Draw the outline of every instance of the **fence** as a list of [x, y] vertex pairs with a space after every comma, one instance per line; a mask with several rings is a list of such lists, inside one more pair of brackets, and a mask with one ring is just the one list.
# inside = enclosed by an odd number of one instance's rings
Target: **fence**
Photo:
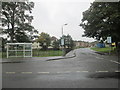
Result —
[[33, 56], [39, 57], [43, 57], [54, 56], [62, 56], [62, 52], [63, 54], [62, 50], [51, 50], [53, 49], [49, 50], [44, 50], [46, 51], [38, 49], [33, 49]]
[[[39, 49], [33, 49], [32, 52], [32, 56], [35, 57], [43, 57], [56, 56], [62, 56], [63, 54], [62, 50], [48, 50], [44, 51]], [[0, 55], [2, 58], [6, 58], [7, 56], [6, 51], [2, 52], [1, 51]]]

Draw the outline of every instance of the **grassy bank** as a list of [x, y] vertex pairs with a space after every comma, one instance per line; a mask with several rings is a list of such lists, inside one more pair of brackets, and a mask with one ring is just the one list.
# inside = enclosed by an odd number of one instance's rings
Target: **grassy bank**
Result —
[[115, 48], [116, 47], [111, 47], [113, 48], [107, 47], [103, 48], [93, 47], [95, 48], [90, 48], [93, 50], [98, 52], [109, 53], [109, 51], [113, 52]]

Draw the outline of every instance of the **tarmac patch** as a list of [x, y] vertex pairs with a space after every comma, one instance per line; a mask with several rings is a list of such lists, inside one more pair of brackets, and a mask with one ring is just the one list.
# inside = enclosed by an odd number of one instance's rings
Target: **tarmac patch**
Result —
[[90, 75], [86, 77], [90, 78], [101, 79], [101, 78], [106, 79], [111, 78], [120, 79], [119, 74], [120, 76], [120, 73], [118, 72], [110, 72], [104, 73], [106, 72], [99, 72], [101, 73], [97, 72], [99, 73], [90, 74]]

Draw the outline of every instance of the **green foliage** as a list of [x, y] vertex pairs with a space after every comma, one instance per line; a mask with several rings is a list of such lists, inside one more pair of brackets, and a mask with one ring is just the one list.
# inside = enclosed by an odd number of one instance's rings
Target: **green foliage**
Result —
[[66, 47], [70, 49], [72, 49], [74, 46], [74, 44], [71, 36], [69, 35], [65, 36], [64, 34], [61, 38], [62, 39], [63, 37], [64, 41], [64, 47]]
[[2, 2], [2, 12], [3, 16], [2, 20], [2, 24], [5, 28], [2, 33], [7, 35], [10, 39], [11, 42], [26, 42], [30, 41], [31, 37], [30, 39], [30, 32], [34, 32], [37, 33], [37, 32], [34, 28], [30, 23], [32, 22], [33, 18], [34, 17], [29, 14], [32, 13], [32, 8], [34, 8], [34, 4], [33, 2], [29, 2], [25, 1], [26, 2]]
[[62, 56], [62, 53], [64, 53], [60, 50], [49, 50], [43, 51], [39, 49], [38, 50], [34, 49], [33, 52], [33, 57], [43, 57], [56, 56]]
[[51, 38], [49, 34], [42, 32], [36, 41], [40, 43], [40, 46], [42, 46], [42, 49], [45, 50], [49, 47], [47, 46], [50, 46], [51, 40]]
[[[33, 49], [33, 53], [32, 51], [33, 55], [33, 57], [44, 57], [57, 56], [62, 56], [63, 54], [64, 53], [60, 50], [51, 50], [43, 51], [39, 49]], [[7, 57], [6, 52], [0, 52], [0, 58], [6, 58]], [[18, 54], [21, 56], [24, 54], [19, 52]]]
[[93, 3], [92, 3], [89, 9], [84, 12], [83, 11], [83, 16], [82, 23], [80, 25], [85, 31], [84, 30], [84, 35], [82, 36], [85, 36], [95, 38], [98, 40], [100, 40], [102, 37], [103, 41], [104, 39], [105, 41], [107, 36], [112, 36], [112, 40], [116, 42], [120, 41], [120, 35], [119, 31], [120, 27], [120, 2], [95, 2]]
[[2, 38], [2, 42], [1, 47], [2, 45], [2, 51], [5, 51], [5, 44], [7, 43], [7, 39]]
[[112, 48], [108, 47], [103, 48], [93, 47], [95, 48], [91, 48], [91, 49], [96, 51], [99, 52], [109, 53], [109, 51], [114, 51], [115, 49], [115, 47]]
[[59, 50], [59, 43], [60, 45], [59, 40], [55, 40], [55, 42], [54, 40], [52, 46], [54, 50]]

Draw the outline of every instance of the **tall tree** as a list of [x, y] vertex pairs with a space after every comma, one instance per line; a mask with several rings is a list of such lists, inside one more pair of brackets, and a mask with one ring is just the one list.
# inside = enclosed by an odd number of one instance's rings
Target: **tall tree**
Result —
[[51, 40], [51, 38], [49, 34], [42, 32], [36, 41], [40, 43], [40, 45], [44, 51], [45, 50], [49, 47], [47, 46], [50, 46]]
[[26, 1], [24, 2], [2, 2], [2, 16], [3, 14], [2, 22], [4, 27], [3, 32], [3, 34], [5, 34], [9, 37], [11, 42], [25, 42], [30, 41], [31, 37], [30, 39], [31, 34], [30, 36], [31, 33], [29, 32], [33, 32], [37, 33], [37, 29], [36, 31], [33, 26], [32, 27], [31, 23], [33, 19], [33, 16], [29, 15], [32, 13], [32, 9], [34, 8], [34, 4], [35, 3]]
[[83, 16], [82, 23], [80, 25], [85, 31], [84, 30], [84, 35], [82, 36], [85, 36], [95, 38], [98, 40], [100, 40], [102, 38], [104, 40], [106, 40], [107, 36], [111, 36], [113, 41], [117, 43], [119, 40], [120, 42], [120, 35], [119, 31], [120, 27], [120, 2], [95, 2], [93, 3], [92, 3], [89, 9], [84, 12], [83, 11]]
[[72, 49], [74, 46], [74, 44], [71, 36], [68, 34], [69, 35], [64, 35], [60, 38], [63, 39], [64, 39], [64, 47], [66, 47], [70, 49]]

